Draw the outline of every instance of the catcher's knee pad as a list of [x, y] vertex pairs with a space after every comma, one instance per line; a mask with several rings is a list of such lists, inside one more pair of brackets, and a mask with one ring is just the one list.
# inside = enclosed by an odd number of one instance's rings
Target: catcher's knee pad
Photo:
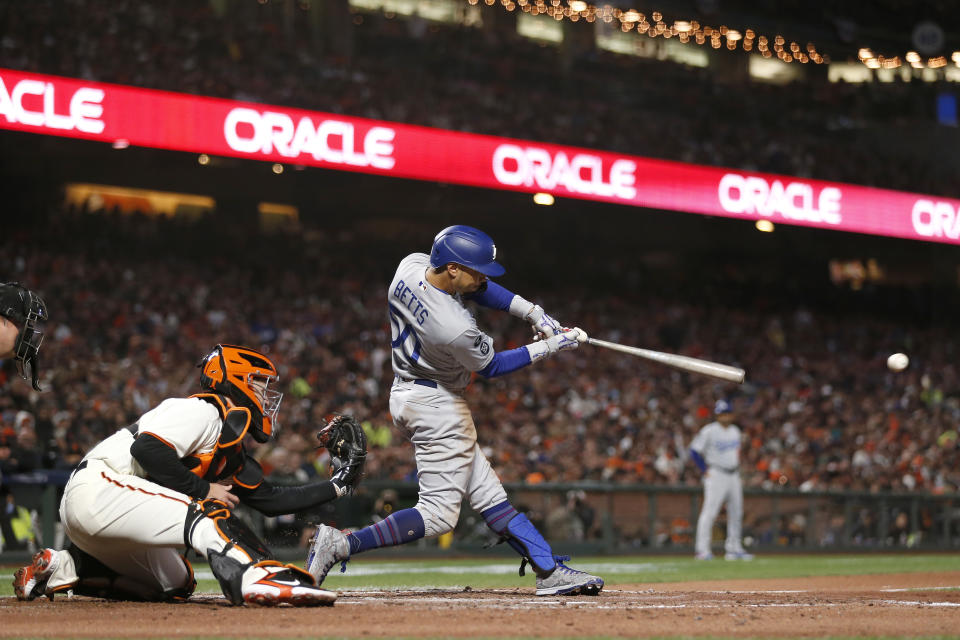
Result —
[[241, 585], [241, 576], [248, 567], [263, 560], [272, 559], [272, 555], [267, 547], [249, 527], [233, 513], [224, 502], [208, 499], [198, 502], [191, 503], [185, 522], [184, 539], [186, 545], [205, 556], [225, 595], [234, 604], [242, 604]]
[[[538, 576], [548, 575], [557, 567], [551, 547], [524, 513], [519, 513], [509, 520], [503, 533], [508, 544], [529, 562]], [[522, 563], [520, 572], [523, 576], [524, 567]]]
[[187, 571], [187, 578], [185, 582], [182, 586], [164, 590], [161, 596], [162, 600], [170, 602], [185, 602], [194, 592], [197, 585], [193, 568], [185, 556], [179, 555]]

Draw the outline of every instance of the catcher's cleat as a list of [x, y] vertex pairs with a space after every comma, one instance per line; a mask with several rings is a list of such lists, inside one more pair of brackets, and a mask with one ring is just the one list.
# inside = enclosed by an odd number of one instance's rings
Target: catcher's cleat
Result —
[[30, 565], [21, 568], [16, 571], [13, 582], [14, 591], [18, 600], [32, 600], [42, 595], [48, 595], [52, 600], [53, 594], [46, 594], [46, 588], [47, 582], [59, 565], [59, 556], [54, 549], [46, 548], [35, 554]]
[[273, 606], [288, 604], [296, 607], [319, 606], [332, 606], [337, 598], [337, 593], [318, 588], [312, 576], [295, 565], [286, 565], [273, 561], [264, 561], [254, 566], [270, 571], [267, 575], [242, 588], [244, 602], [262, 606]]
[[321, 584], [333, 566], [339, 562], [346, 562], [350, 556], [350, 545], [346, 534], [334, 528], [322, 524], [318, 526], [317, 531], [311, 543], [311, 548], [307, 558], [306, 566], [308, 571], [316, 580], [317, 585]]
[[537, 587], [536, 596], [561, 595], [598, 595], [604, 585], [603, 579], [568, 567], [562, 562], [570, 560], [570, 556], [555, 556], [556, 568], [547, 577], [537, 577], [536, 583]]

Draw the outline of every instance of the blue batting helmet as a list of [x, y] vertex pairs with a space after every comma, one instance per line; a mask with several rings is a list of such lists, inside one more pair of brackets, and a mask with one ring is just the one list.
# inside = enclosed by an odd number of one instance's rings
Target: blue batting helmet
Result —
[[430, 264], [434, 267], [439, 267], [449, 263], [454, 263], [462, 265], [491, 277], [499, 276], [505, 273], [505, 269], [495, 261], [496, 255], [496, 248], [491, 237], [478, 229], [463, 225], [454, 225], [444, 229], [435, 237], [430, 256]]
[[714, 413], [717, 415], [727, 413], [732, 413], [733, 411], [731, 403], [726, 400], [722, 399], [715, 402]]

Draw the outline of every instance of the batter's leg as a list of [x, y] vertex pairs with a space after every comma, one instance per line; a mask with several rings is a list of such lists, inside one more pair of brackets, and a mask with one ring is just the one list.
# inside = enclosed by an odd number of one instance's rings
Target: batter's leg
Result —
[[[410, 439], [414, 446], [419, 480], [418, 501], [414, 508], [399, 510], [381, 521], [347, 535], [350, 555], [385, 546], [405, 544], [424, 537], [431, 537], [451, 531], [457, 523], [463, 498], [470, 480], [474, 458], [473, 449], [476, 445], [476, 433], [471, 414], [463, 399], [439, 389], [435, 390], [417, 385], [409, 385], [404, 389], [394, 388], [391, 393], [390, 406], [396, 427]], [[320, 529], [317, 535], [336, 538], [336, 533]], [[313, 550], [307, 560], [310, 567], [315, 554]], [[339, 562], [343, 554], [336, 553]]]
[[472, 471], [467, 491], [471, 506], [483, 516], [488, 526], [501, 537], [531, 565], [538, 576], [548, 576], [557, 566], [551, 546], [524, 514], [520, 514], [510, 503], [500, 481], [479, 446], [475, 444]]
[[399, 429], [409, 435], [415, 450], [419, 487], [418, 501], [414, 508], [420, 513], [424, 523], [424, 535], [428, 537], [436, 536], [453, 530], [459, 518], [460, 506], [467, 491], [475, 458], [476, 430], [469, 408], [463, 399], [440, 388], [434, 390], [417, 384], [408, 389], [394, 389], [391, 395], [390, 408]]
[[695, 550], [698, 557], [708, 557], [712, 555], [711, 546], [712, 528], [723, 502], [723, 490], [718, 481], [718, 474], [712, 474], [708, 472], [703, 479], [704, 491], [704, 500], [697, 524]]

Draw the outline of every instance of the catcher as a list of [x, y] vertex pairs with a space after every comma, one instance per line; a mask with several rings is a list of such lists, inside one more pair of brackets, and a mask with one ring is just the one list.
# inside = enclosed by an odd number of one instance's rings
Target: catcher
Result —
[[[350, 418], [339, 416], [320, 433], [336, 457], [337, 467], [331, 479], [298, 486], [276, 486], [265, 480], [259, 463], [243, 448], [246, 435], [261, 443], [267, 442], [274, 431], [282, 394], [272, 388], [278, 379], [277, 367], [267, 356], [249, 348], [219, 344], [200, 364], [202, 393], [185, 398], [168, 399], [91, 449], [67, 482], [60, 508], [61, 521], [73, 544], [65, 550], [44, 549], [35, 555], [31, 564], [16, 571], [13, 584], [17, 599], [29, 600], [67, 590], [83, 595], [129, 600], [178, 601], [191, 597], [196, 585], [191, 565], [178, 550], [188, 546], [206, 558], [226, 597], [233, 604], [314, 606], [333, 604], [337, 594], [318, 588], [312, 576], [298, 567], [276, 561], [262, 541], [230, 510], [240, 502], [268, 515], [286, 514], [319, 505], [349, 493], [359, 481], [367, 451], [362, 429]], [[337, 447], [347, 433], [356, 440], [350, 448]]]

